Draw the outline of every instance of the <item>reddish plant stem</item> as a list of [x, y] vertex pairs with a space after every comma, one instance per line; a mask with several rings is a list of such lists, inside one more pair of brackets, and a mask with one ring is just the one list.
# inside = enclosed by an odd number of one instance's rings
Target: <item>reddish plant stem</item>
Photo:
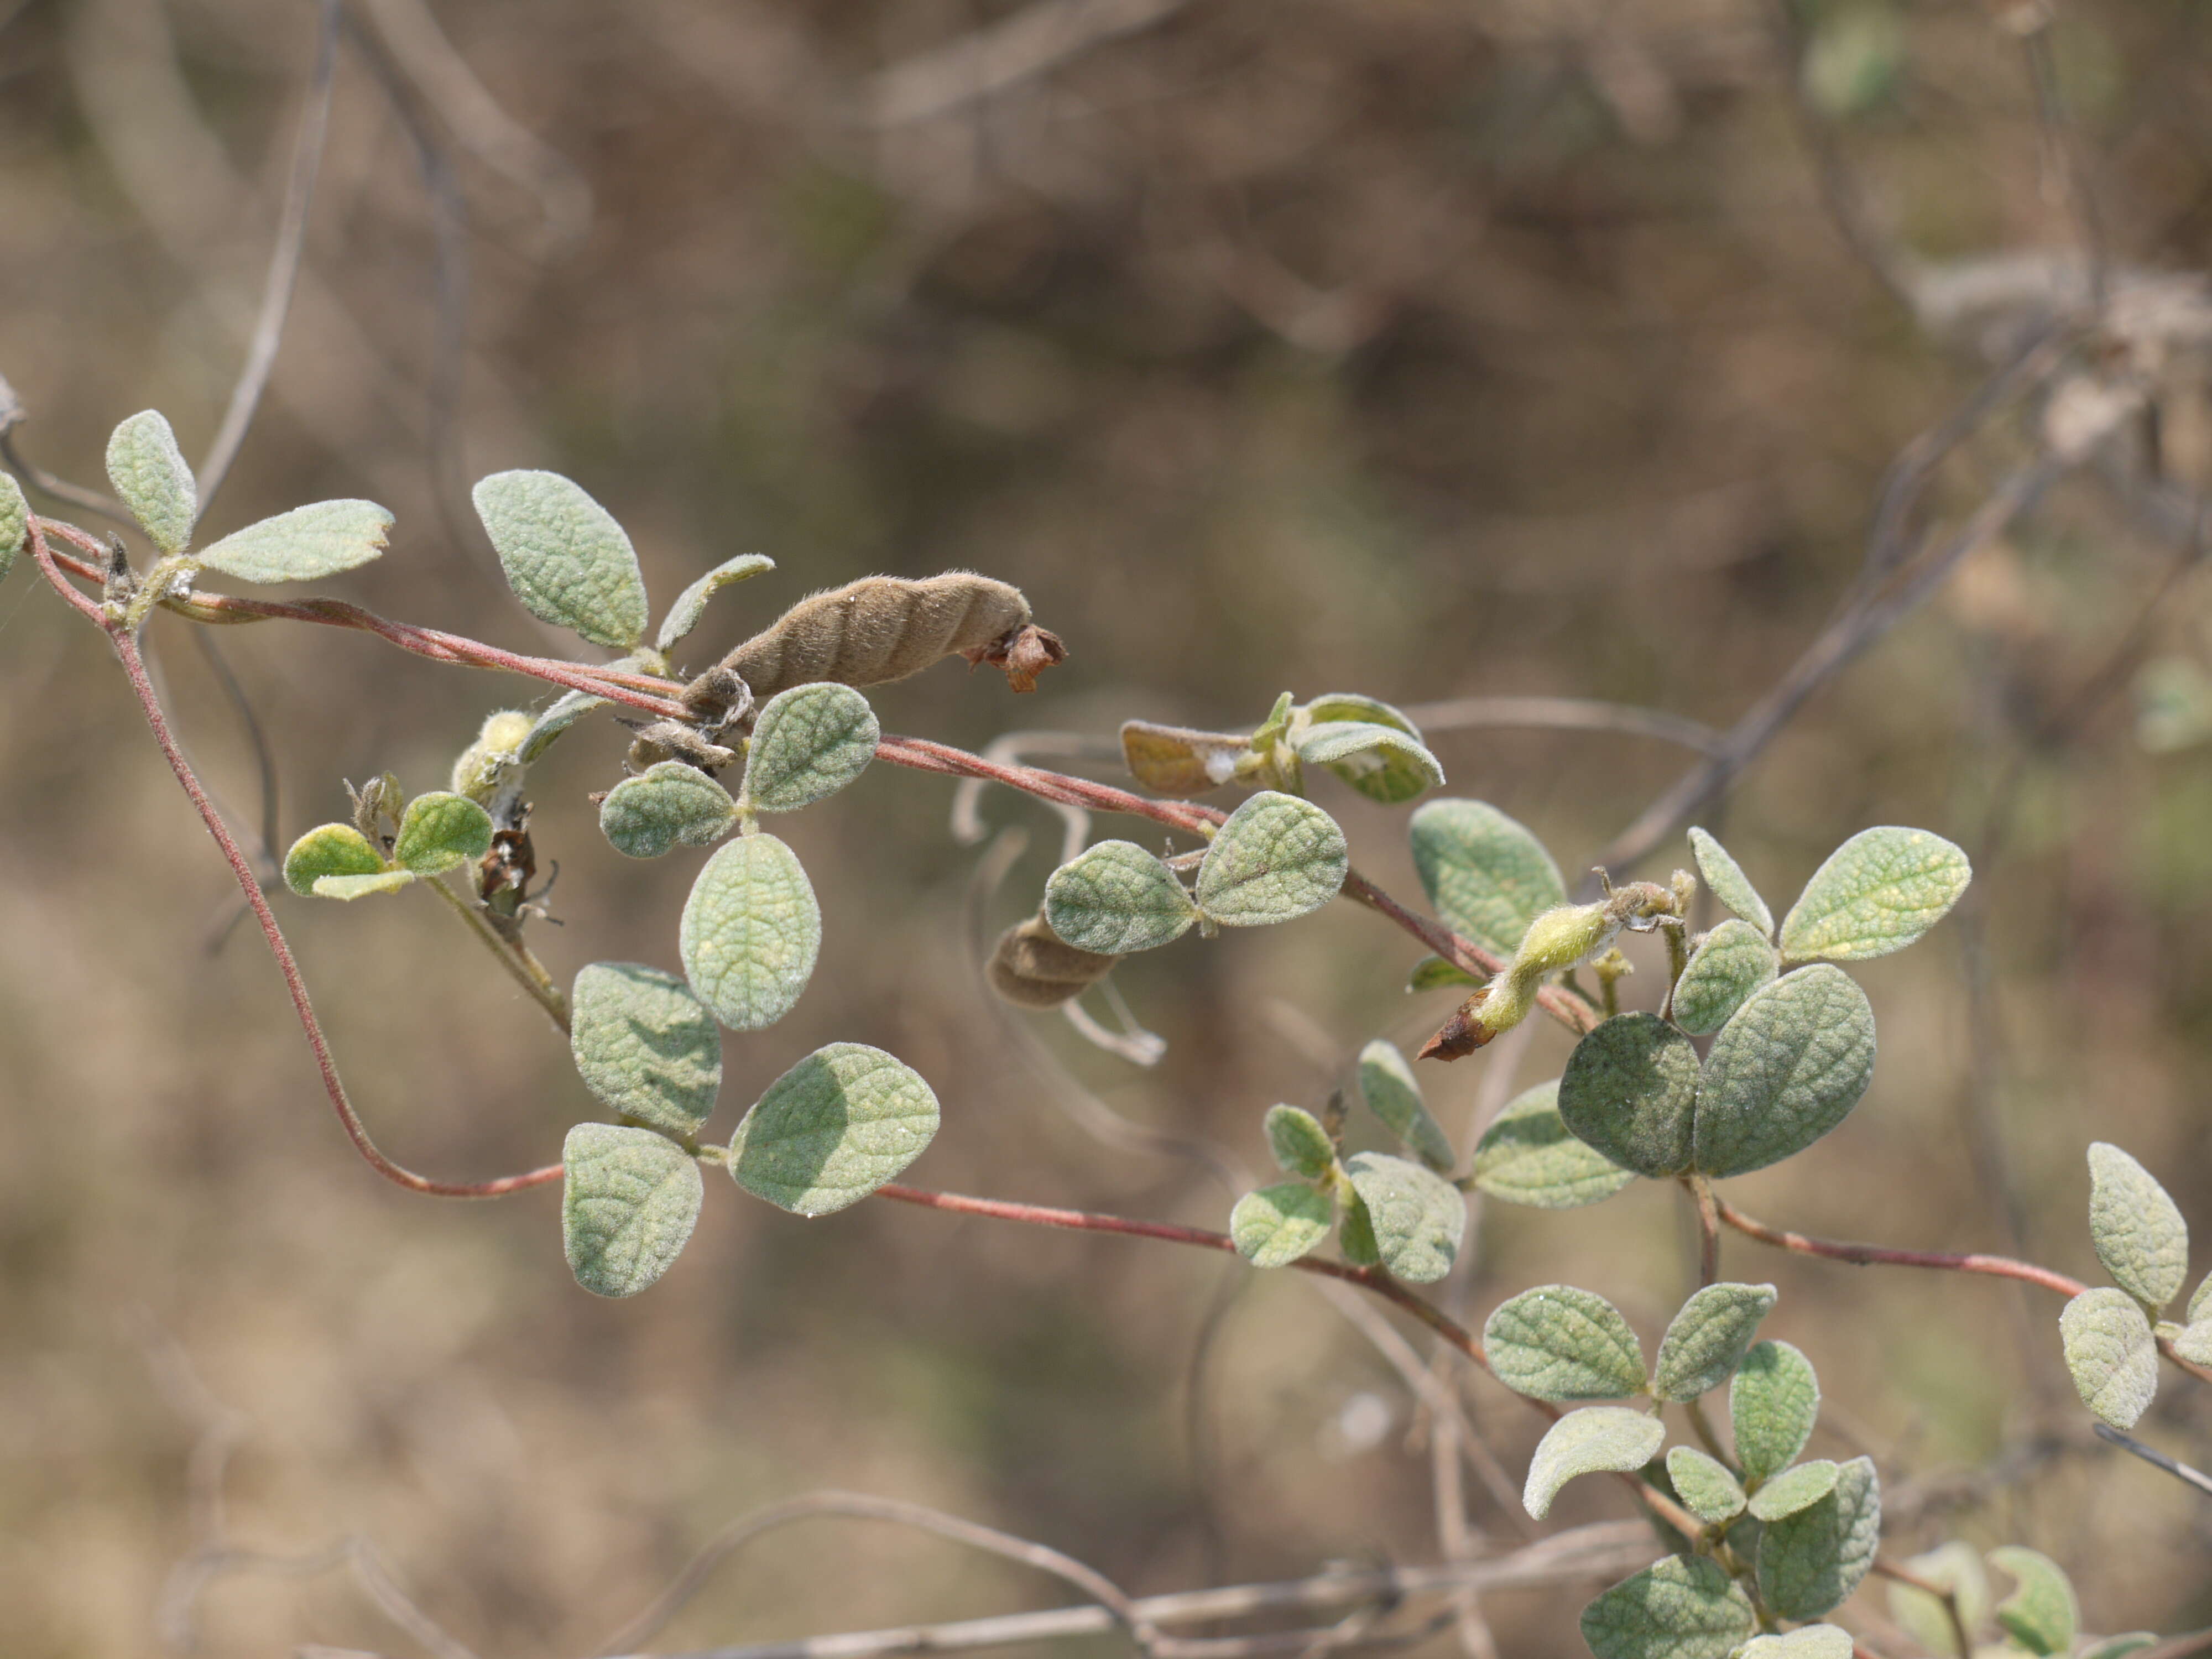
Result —
[[1876, 1575], [1917, 1590], [1937, 1600], [1944, 1608], [1959, 1654], [1966, 1656], [1973, 1651], [1973, 1644], [1955, 1591], [1906, 1568], [1878, 1557], [1873, 1563], [1871, 1570]]

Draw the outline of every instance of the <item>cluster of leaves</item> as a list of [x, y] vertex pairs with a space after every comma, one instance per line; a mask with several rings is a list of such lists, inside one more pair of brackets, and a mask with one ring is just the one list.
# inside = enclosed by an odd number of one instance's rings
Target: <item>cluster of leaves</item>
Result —
[[[1904, 1582], [1893, 1583], [1887, 1594], [1890, 1613], [1928, 1652], [1945, 1659], [2001, 1659], [2001, 1656], [2077, 1656], [2077, 1659], [2119, 1659], [2159, 1644], [2160, 1637], [2142, 1631], [2095, 1639], [2077, 1651], [2080, 1610], [2069, 1578], [2057, 1564], [2033, 1550], [2009, 1545], [1980, 1554], [1964, 1543], [1952, 1542], [1905, 1561], [1905, 1569], [1940, 1595]], [[1986, 1567], [1994, 1567], [2014, 1581], [2013, 1593], [1995, 1605]]]
[[2129, 1152], [2097, 1141], [2088, 1148], [2090, 1234], [2097, 1255], [2116, 1285], [2090, 1289], [2071, 1299], [2059, 1316], [2066, 1362], [2085, 1406], [2107, 1424], [2123, 1430], [2131, 1427], [2153, 1401], [2158, 1384], [2158, 1343], [2166, 1340], [2181, 1358], [2197, 1364], [2212, 1364], [2212, 1274], [2197, 1286], [2179, 1323], [2160, 1317], [2186, 1285], [2189, 1242], [2185, 1220], [2165, 1188]]
[[1250, 733], [1215, 732], [1129, 720], [1121, 728], [1122, 751], [1131, 774], [1148, 789], [1178, 799], [1200, 795], [1227, 783], [1303, 795], [1304, 767], [1322, 766], [1364, 796], [1385, 805], [1402, 805], [1444, 783], [1443, 773], [1412, 720], [1387, 703], [1356, 693], [1326, 694], [1300, 706], [1285, 691], [1264, 721]]

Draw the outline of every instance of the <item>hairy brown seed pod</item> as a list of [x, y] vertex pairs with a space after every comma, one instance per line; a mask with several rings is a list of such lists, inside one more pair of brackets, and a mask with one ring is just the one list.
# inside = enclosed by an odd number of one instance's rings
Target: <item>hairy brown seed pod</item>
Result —
[[1090, 952], [1066, 944], [1052, 933], [1040, 913], [1009, 930], [1000, 937], [986, 969], [993, 989], [1004, 1000], [1020, 1006], [1040, 1009], [1054, 1007], [1069, 1000], [1108, 974], [1121, 959], [1119, 956]]
[[1029, 604], [1019, 590], [1004, 582], [964, 571], [920, 580], [872, 575], [805, 599], [687, 686], [684, 701], [695, 713], [717, 714], [729, 703], [729, 675], [735, 674], [761, 702], [795, 685], [827, 681], [860, 687], [900, 680], [952, 653], [1004, 666], [1014, 690], [1029, 690], [1042, 669], [1065, 658], [1065, 648], [1055, 636], [1033, 625]]

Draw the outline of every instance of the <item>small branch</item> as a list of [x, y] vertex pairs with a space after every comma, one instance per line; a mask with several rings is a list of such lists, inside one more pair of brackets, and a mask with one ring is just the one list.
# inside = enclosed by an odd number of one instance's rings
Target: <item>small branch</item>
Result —
[[1857, 1265], [1895, 1265], [1990, 1275], [2029, 1282], [2069, 1297], [2081, 1294], [2089, 1286], [2053, 1270], [2003, 1256], [1907, 1249], [1818, 1238], [1771, 1226], [1751, 1217], [1715, 1195], [1714, 1204], [1717, 1219], [1741, 1232], [1777, 1248]]
[[1699, 1259], [1699, 1289], [1717, 1284], [1719, 1275], [1719, 1220], [1717, 1199], [1708, 1179], [1702, 1175], [1694, 1173], [1681, 1176], [1681, 1185], [1692, 1201], [1698, 1224], [1700, 1246]]
[[1945, 1611], [1959, 1654], [1970, 1655], [1975, 1649], [1955, 1590], [1878, 1556], [1872, 1565], [1873, 1573], [1919, 1591], [1937, 1600]]
[[564, 1036], [569, 1031], [570, 1012], [567, 997], [540, 963], [520, 943], [506, 940], [485, 919], [477, 907], [453, 890], [442, 878], [432, 878], [421, 884], [434, 891], [495, 957], [502, 967], [541, 1007]]
[[2190, 1466], [2184, 1464], [2142, 1442], [2100, 1422], [2092, 1425], [2100, 1438], [2172, 1474], [2203, 1492], [2212, 1495], [2212, 1477]]

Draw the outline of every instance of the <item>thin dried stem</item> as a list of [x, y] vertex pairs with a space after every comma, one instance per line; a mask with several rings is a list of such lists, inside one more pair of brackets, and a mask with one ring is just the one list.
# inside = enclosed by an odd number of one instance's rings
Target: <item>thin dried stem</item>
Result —
[[498, 960], [502, 967], [546, 1013], [557, 1030], [566, 1036], [570, 1029], [570, 1012], [568, 998], [538, 959], [519, 942], [507, 939], [490, 926], [477, 906], [453, 890], [441, 878], [422, 883], [432, 890]]

